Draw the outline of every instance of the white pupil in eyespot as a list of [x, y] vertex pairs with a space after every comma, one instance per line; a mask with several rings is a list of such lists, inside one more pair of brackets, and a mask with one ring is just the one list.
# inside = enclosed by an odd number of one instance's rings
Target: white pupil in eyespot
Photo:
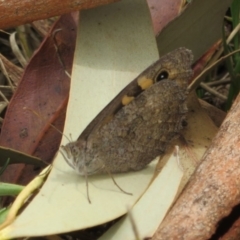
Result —
[[167, 71], [163, 71], [162, 72], [161, 71], [159, 75], [158, 75], [156, 80], [158, 81], [156, 82], [163, 80], [163, 79], [167, 79], [169, 74], [168, 73]]

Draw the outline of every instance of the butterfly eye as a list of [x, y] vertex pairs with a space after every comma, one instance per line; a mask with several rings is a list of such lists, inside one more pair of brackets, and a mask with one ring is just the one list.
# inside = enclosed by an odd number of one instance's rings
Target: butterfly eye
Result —
[[156, 82], [158, 82], [164, 79], [167, 79], [169, 75], [167, 71], [163, 70], [165, 71], [161, 71], [158, 75], [156, 79]]
[[71, 151], [73, 157], [76, 157], [78, 154], [78, 149], [74, 146], [72, 146]]

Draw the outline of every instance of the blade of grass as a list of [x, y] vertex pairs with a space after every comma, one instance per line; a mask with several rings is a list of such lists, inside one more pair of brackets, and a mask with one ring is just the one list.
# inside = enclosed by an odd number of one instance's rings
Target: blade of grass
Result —
[[0, 224], [4, 222], [6, 218], [10, 208], [4, 208], [0, 209]]
[[24, 186], [13, 184], [5, 183], [1, 182], [0, 185], [0, 196], [15, 196], [17, 195], [23, 190]]

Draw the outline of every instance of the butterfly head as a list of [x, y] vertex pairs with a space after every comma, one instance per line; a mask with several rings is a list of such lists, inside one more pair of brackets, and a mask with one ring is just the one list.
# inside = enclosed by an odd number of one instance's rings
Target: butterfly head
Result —
[[71, 142], [64, 146], [61, 146], [61, 152], [64, 158], [68, 165], [76, 171], [77, 171], [80, 157], [81, 156], [81, 152], [79, 148], [76, 144], [76, 142]]
[[100, 171], [100, 169], [104, 167], [103, 166], [100, 161], [96, 160], [97, 159], [93, 157], [89, 157], [89, 153], [87, 149], [85, 141], [81, 141], [77, 140], [79, 141], [71, 142], [69, 143], [64, 146], [61, 146], [61, 152], [64, 158], [68, 165], [72, 168], [80, 175], [91, 175], [96, 173]]

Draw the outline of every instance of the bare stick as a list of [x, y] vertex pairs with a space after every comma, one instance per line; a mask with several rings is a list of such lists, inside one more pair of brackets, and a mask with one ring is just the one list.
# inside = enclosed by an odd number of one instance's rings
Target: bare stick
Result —
[[238, 49], [222, 57], [214, 63], [208, 67], [204, 69], [204, 71], [200, 72], [202, 73], [198, 75], [190, 85], [189, 85], [187, 90], [190, 92], [194, 90], [199, 84], [201, 80], [201, 77], [205, 76], [209, 71], [210, 70], [215, 66], [217, 65], [224, 60], [229, 57], [238, 52], [240, 52], [240, 49]]

